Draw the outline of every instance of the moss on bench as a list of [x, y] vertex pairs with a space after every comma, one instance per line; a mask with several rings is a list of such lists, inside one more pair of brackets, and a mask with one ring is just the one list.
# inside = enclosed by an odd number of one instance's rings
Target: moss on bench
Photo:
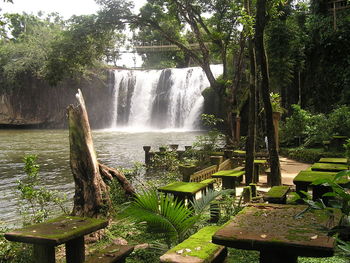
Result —
[[161, 262], [186, 263], [184, 262], [198, 263], [211, 262], [222, 253], [224, 253], [226, 258], [226, 251], [225, 247], [211, 243], [212, 236], [221, 226], [208, 226], [203, 228], [193, 235], [181, 243], [171, 249], [159, 258]]
[[288, 186], [273, 186], [267, 193], [264, 197], [264, 200], [268, 201], [270, 203], [284, 204], [286, 203], [287, 195], [290, 190], [290, 187]]
[[223, 176], [234, 177], [240, 177], [245, 174], [245, 171], [238, 171], [233, 169], [231, 170], [224, 170], [217, 172], [212, 175], [214, 177], [219, 177]]
[[110, 263], [125, 262], [125, 258], [134, 250], [133, 246], [113, 244], [109, 246], [101, 250], [100, 249], [97, 253], [88, 256], [85, 262], [88, 263]]
[[158, 189], [159, 191], [163, 191], [165, 192], [169, 191], [174, 192], [193, 193], [195, 193], [206, 187], [206, 184], [194, 182], [175, 182], [159, 188]]
[[333, 171], [335, 172], [343, 170], [347, 170], [349, 168], [348, 165], [342, 164], [323, 163], [314, 163], [311, 167], [312, 170], [315, 171]]

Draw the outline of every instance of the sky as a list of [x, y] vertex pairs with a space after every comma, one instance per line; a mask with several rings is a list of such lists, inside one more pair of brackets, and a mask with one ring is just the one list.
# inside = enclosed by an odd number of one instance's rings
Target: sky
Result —
[[[28, 14], [32, 14], [36, 15], [39, 11], [43, 11], [45, 15], [52, 12], [56, 12], [60, 14], [64, 19], [68, 19], [73, 15], [83, 15], [97, 13], [99, 7], [94, 0], [13, 0], [13, 4], [11, 3], [5, 3], [1, 0], [0, 2], [1, 13], [20, 13], [25, 12]], [[126, 54], [122, 54], [122, 58], [118, 61], [118, 65], [123, 66], [132, 67], [134, 66], [139, 67], [142, 63], [140, 56], [136, 56], [136, 64], [134, 63], [134, 54]], [[147, 0], [134, 0], [134, 4], [136, 9], [140, 8]]]
[[[47, 14], [53, 12], [57, 12], [66, 19], [70, 18], [73, 15], [79, 15], [96, 13], [98, 11], [99, 7], [94, 0], [13, 0], [13, 4], [1, 1], [0, 4], [3, 13], [7, 12], [12, 13], [18, 13], [25, 12], [31, 14], [37, 14], [38, 11], [43, 11]], [[138, 8], [146, 2], [146, 0], [134, 0], [135, 6]]]

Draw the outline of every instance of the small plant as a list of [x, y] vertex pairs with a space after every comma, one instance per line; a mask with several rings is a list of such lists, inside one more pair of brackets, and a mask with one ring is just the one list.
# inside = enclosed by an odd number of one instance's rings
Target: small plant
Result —
[[283, 113], [286, 111], [281, 105], [281, 97], [279, 93], [270, 92], [270, 99], [273, 113], [274, 112], [278, 112], [282, 114]]
[[155, 154], [151, 162], [150, 168], [156, 170], [158, 170], [172, 172], [178, 171], [178, 166], [180, 163], [177, 152], [175, 151], [170, 151], [166, 150], [166, 151]]
[[196, 217], [192, 216], [192, 211], [184, 206], [182, 202], [178, 202], [173, 197], [159, 193], [155, 190], [151, 191], [144, 191], [139, 194], [137, 194], [134, 200], [124, 212], [128, 216], [134, 218], [138, 222], [147, 222], [147, 224], [149, 231], [159, 234], [164, 234], [165, 240], [169, 247], [174, 243], [181, 242], [185, 237], [190, 228], [193, 226], [196, 221]]
[[[329, 201], [329, 206], [340, 209], [342, 213], [339, 224], [331, 229], [324, 229], [332, 235], [339, 235], [339, 248], [343, 250], [350, 257], [350, 244], [344, 241], [349, 241], [350, 235], [350, 193], [343, 187], [341, 185], [348, 181], [348, 178], [350, 174], [350, 170], [344, 170], [335, 175], [333, 178], [321, 179], [315, 181], [312, 185], [321, 185], [326, 186], [331, 188], [331, 192], [325, 193], [322, 197], [332, 197], [333, 199]], [[308, 204], [308, 208], [299, 215], [300, 216], [309, 210], [314, 209], [324, 209], [329, 212], [329, 216], [330, 220], [333, 220], [333, 210], [328, 209], [325, 205], [322, 200], [313, 201], [308, 198], [303, 200]], [[305, 192], [302, 194], [306, 194]]]
[[68, 213], [67, 209], [64, 205], [66, 200], [66, 196], [60, 194], [56, 191], [49, 190], [44, 187], [40, 186], [39, 168], [40, 168], [36, 161], [38, 157], [35, 155], [28, 155], [24, 157], [25, 166], [24, 169], [26, 176], [23, 180], [17, 180], [17, 189], [20, 193], [19, 206], [19, 210], [24, 219], [24, 224], [40, 223], [41, 222], [48, 218], [48, 217], [52, 211], [52, 206], [59, 207], [64, 213]]
[[345, 155], [347, 158], [349, 163], [350, 159], [350, 139], [347, 139], [345, 144], [343, 146], [345, 149]]

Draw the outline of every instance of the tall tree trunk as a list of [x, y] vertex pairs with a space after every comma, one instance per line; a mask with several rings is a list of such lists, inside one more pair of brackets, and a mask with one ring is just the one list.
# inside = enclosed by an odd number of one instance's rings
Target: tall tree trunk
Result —
[[[255, 153], [256, 133], [256, 113], [257, 115], [256, 106], [256, 59], [255, 52], [253, 44], [252, 36], [249, 36], [248, 43], [249, 54], [250, 60], [250, 65], [249, 88], [249, 115], [248, 130], [248, 134], [246, 144], [246, 159], [245, 170], [246, 186], [253, 182], [254, 166]], [[251, 15], [250, 5], [251, 7], [251, 1], [245, 0], [245, 6], [247, 10], [249, 15]]]
[[270, 182], [272, 186], [277, 185], [281, 185], [281, 176], [279, 158], [276, 146], [274, 127], [273, 125], [272, 108], [270, 100], [269, 81], [268, 68], [267, 61], [264, 44], [264, 31], [266, 23], [266, 2], [269, 0], [257, 0], [256, 28], [255, 31], [255, 43], [257, 55], [257, 63], [261, 73], [262, 78], [261, 81], [261, 93], [264, 105], [266, 119], [266, 123], [268, 142], [268, 147], [270, 158], [271, 175]]
[[[98, 163], [94, 148], [89, 122], [84, 100], [81, 92], [79, 89], [77, 95], [76, 95], [79, 105], [75, 106], [71, 105], [67, 108], [68, 114], [69, 130], [70, 152], [70, 164], [72, 173], [74, 178], [75, 186], [74, 205], [72, 214], [74, 215], [92, 217], [107, 216], [110, 206], [109, 190], [101, 175], [100, 170], [108, 171], [108, 167], [102, 166]], [[131, 194], [134, 192], [132, 188], [123, 175], [120, 174], [115, 176], [123, 178], [126, 180], [122, 180], [127, 187], [123, 188]], [[108, 177], [104, 173], [103, 177]]]

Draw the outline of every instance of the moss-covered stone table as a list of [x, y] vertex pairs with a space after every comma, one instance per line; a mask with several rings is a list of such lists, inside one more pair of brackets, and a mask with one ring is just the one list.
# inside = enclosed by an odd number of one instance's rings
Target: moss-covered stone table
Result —
[[66, 263], [80, 263], [85, 261], [85, 251], [84, 236], [100, 229], [105, 228], [108, 224], [108, 220], [104, 219], [87, 218], [68, 216], [62, 216], [43, 223], [32, 225], [6, 233], [5, 238], [10, 241], [28, 243], [34, 245], [34, 257], [36, 263], [55, 263], [55, 246], [62, 244], [65, 244], [66, 248]]
[[233, 189], [235, 195], [236, 183], [237, 182], [241, 181], [243, 176], [245, 173], [245, 171], [238, 171], [234, 169], [231, 170], [224, 170], [217, 172], [213, 174], [212, 175], [213, 178], [221, 178], [222, 180], [222, 188], [225, 189]]
[[212, 236], [221, 226], [208, 226], [203, 228], [196, 233], [185, 240], [181, 243], [172, 248], [160, 257], [160, 262], [181, 263], [196, 263], [219, 262], [223, 262], [226, 257], [227, 253], [227, 249], [223, 246], [218, 245], [211, 243]]
[[185, 202], [185, 198], [189, 201], [194, 201], [195, 197], [198, 192], [204, 192], [206, 188], [208, 185], [204, 183], [190, 182], [174, 182], [162, 187], [158, 188], [158, 191], [165, 193], [172, 194], [177, 200]]
[[326, 163], [341, 164], [345, 164], [345, 166], [348, 162], [347, 158], [319, 158], [321, 159], [317, 162], [320, 163]]
[[314, 171], [321, 171], [334, 172], [338, 172], [343, 170], [347, 170], [349, 168], [348, 165], [344, 164], [328, 163], [315, 163], [311, 166], [311, 170]]
[[257, 159], [255, 160], [254, 161], [254, 168], [253, 183], [255, 183], [259, 182], [259, 176], [261, 173], [262, 168], [267, 166], [268, 164], [268, 163], [266, 159]]
[[[293, 182], [296, 186], [296, 191], [299, 195], [303, 196], [302, 192], [301, 191], [307, 192], [309, 187], [313, 187], [312, 188], [313, 195], [312, 193], [313, 200], [318, 200], [316, 199], [322, 198], [323, 193], [329, 192], [330, 188], [325, 186], [319, 185], [313, 185], [311, 184], [317, 180], [332, 179], [338, 173], [334, 172], [314, 171], [300, 171], [297, 176], [293, 179]], [[341, 178], [339, 182], [338, 183], [343, 186], [345, 186], [350, 183], [350, 180], [346, 178]], [[327, 198], [323, 198], [325, 202], [327, 202]]]
[[[319, 210], [305, 213], [300, 217], [294, 217], [306, 208], [306, 206], [300, 205], [259, 204], [255, 204], [245, 208], [231, 220], [215, 233], [212, 238], [212, 243], [230, 247], [249, 250], [256, 250], [260, 251], [260, 263], [297, 263], [297, 256], [310, 257], [328, 257], [333, 256], [335, 247], [335, 239], [328, 236], [324, 231], [320, 230], [320, 226], [326, 227], [332, 227], [340, 221], [341, 212], [335, 209], [329, 210]], [[331, 211], [334, 217], [330, 217], [327, 211]]]

